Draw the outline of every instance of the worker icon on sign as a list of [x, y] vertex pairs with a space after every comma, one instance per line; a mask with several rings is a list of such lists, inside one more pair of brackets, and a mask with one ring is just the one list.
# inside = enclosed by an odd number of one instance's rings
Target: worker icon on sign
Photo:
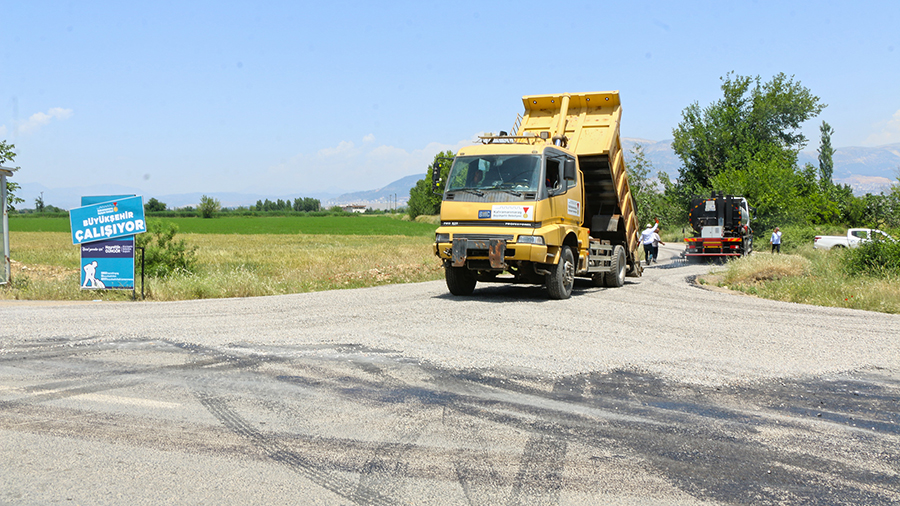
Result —
[[105, 285], [99, 280], [95, 277], [98, 264], [97, 260], [92, 262], [84, 266], [85, 276], [85, 280], [81, 288], [96, 288], [105, 289]]

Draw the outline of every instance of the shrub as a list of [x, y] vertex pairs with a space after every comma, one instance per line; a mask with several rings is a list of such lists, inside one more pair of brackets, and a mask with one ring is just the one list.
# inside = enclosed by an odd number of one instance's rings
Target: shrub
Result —
[[144, 273], [152, 277], [161, 277], [178, 270], [191, 271], [195, 264], [195, 248], [188, 248], [184, 239], [175, 241], [174, 237], [178, 230], [178, 226], [171, 222], [149, 221], [146, 233], [136, 235], [136, 247], [144, 247]]
[[843, 254], [843, 266], [848, 275], [854, 276], [865, 275], [877, 277], [900, 276], [900, 242], [885, 240], [876, 235], [873, 240], [862, 243], [859, 247], [846, 250]]

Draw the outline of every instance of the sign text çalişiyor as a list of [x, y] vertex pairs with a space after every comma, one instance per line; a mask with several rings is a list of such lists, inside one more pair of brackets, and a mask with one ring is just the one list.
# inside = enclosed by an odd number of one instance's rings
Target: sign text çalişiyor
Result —
[[70, 210], [70, 220], [72, 231], [73, 244], [78, 244], [128, 236], [146, 232], [142, 200], [140, 196], [125, 197], [112, 201], [103, 202], [84, 206]]
[[[81, 242], [87, 239], [100, 239], [120, 235], [124, 233], [136, 233], [145, 231], [144, 221], [140, 219], [134, 220], [134, 213], [130, 211], [111, 215], [103, 215], [86, 219], [82, 223], [84, 228], [75, 232], [76, 239]], [[97, 227], [94, 225], [99, 225], [104, 223], [109, 223], [109, 224]]]

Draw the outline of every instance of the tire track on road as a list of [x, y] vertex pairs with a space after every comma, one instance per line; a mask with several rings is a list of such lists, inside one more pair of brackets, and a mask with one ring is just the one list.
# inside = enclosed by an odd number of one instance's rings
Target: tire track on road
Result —
[[285, 465], [321, 487], [355, 503], [376, 506], [393, 506], [401, 503], [365, 487], [359, 482], [342, 478], [334, 473], [319, 468], [312, 462], [281, 444], [273, 437], [268, 436], [257, 430], [227, 405], [224, 400], [204, 392], [197, 392], [196, 395], [201, 404], [228, 429], [250, 441], [273, 461]]

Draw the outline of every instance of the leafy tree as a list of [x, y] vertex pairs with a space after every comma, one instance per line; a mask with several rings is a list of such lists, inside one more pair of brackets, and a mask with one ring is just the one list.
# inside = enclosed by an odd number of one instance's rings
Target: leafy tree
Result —
[[297, 211], [311, 212], [318, 211], [321, 205], [319, 200], [312, 198], [306, 197], [304, 198], [299, 198], [295, 199], [294, 204], [294, 210]]
[[167, 207], [165, 203], [159, 201], [155, 198], [150, 198], [145, 204], [145, 211], [150, 212], [159, 212], [166, 211]]
[[44, 201], [42, 195], [41, 195], [36, 198], [35, 199], [35, 211], [39, 213], [43, 213], [44, 211], [45, 206]]
[[653, 202], [651, 202], [654, 189], [648, 178], [653, 163], [646, 159], [642, 144], [637, 144], [631, 149], [632, 157], [630, 162], [626, 163], [626, 167], [630, 189], [635, 202], [636, 212], [639, 222], [643, 223], [653, 218]]
[[[20, 184], [7, 180], [7, 201], [6, 203], [8, 211], [14, 211], [16, 204], [25, 202], [24, 199], [20, 198], [15, 195], [15, 192], [20, 189]], [[14, 144], [7, 144], [5, 140], [0, 142], [0, 165], [7, 163], [13, 163], [16, 156]], [[14, 167], [13, 170], [18, 170], [20, 167]]]
[[203, 195], [198, 206], [198, 210], [202, 218], [211, 218], [222, 209], [219, 201], [217, 199]]
[[662, 225], [674, 226], [686, 222], [686, 213], [681, 209], [672, 205], [664, 193], [659, 190], [660, 184], [666, 189], [666, 182], [671, 185], [668, 176], [662, 172], [657, 174], [659, 183], [655, 182], [649, 177], [653, 169], [652, 162], [647, 160], [641, 144], [636, 144], [632, 149], [631, 160], [626, 163], [629, 184], [635, 204], [637, 217], [641, 226], [659, 217]]
[[833, 175], [833, 155], [834, 151], [831, 144], [831, 136], [834, 132], [833, 128], [824, 120], [820, 128], [821, 138], [818, 152], [819, 174], [823, 191], [829, 190], [833, 185], [832, 177]]
[[436, 191], [432, 191], [432, 180], [431, 176], [433, 168], [438, 164], [440, 158], [453, 158], [455, 155], [449, 150], [435, 155], [433, 162], [429, 166], [424, 179], [417, 181], [416, 186], [410, 189], [410, 197], [407, 205], [408, 209], [408, 215], [414, 219], [420, 215], [433, 215], [439, 213], [442, 199], [442, 194], [450, 167], [450, 163], [442, 162], [439, 186]]
[[147, 275], [154, 277], [161, 277], [177, 271], [191, 271], [196, 263], [195, 254], [196, 248], [188, 248], [184, 239], [178, 240], [174, 238], [179, 228], [175, 223], [154, 221], [148, 221], [146, 232], [135, 236], [135, 246], [144, 248], [144, 268]]
[[804, 183], [805, 174], [797, 168], [797, 154], [806, 144], [806, 138], [798, 131], [803, 122], [819, 114], [825, 105], [805, 87], [782, 73], [763, 84], [759, 77], [753, 78], [728, 73], [722, 80], [723, 98], [702, 109], [696, 102], [683, 110], [683, 119], [674, 131], [673, 149], [683, 162], [678, 181], [666, 194], [678, 199], [680, 207], [686, 208], [691, 194], [706, 194], [713, 190], [745, 196], [758, 211], [757, 215], [766, 227], [784, 221], [804, 221], [809, 218], [805, 213], [812, 207], [805, 199], [812, 195]]
[[831, 188], [831, 198], [837, 207], [838, 217], [837, 221], [844, 224], [857, 224], [861, 223], [863, 212], [863, 204], [862, 200], [854, 196], [851, 185], [836, 185]]
[[[885, 197], [888, 199], [890, 212], [887, 221], [887, 225], [892, 228], [900, 228], [900, 184], [894, 184], [891, 188], [891, 192]], [[898, 175], [898, 180], [900, 180], [900, 168], [897, 169]]]

